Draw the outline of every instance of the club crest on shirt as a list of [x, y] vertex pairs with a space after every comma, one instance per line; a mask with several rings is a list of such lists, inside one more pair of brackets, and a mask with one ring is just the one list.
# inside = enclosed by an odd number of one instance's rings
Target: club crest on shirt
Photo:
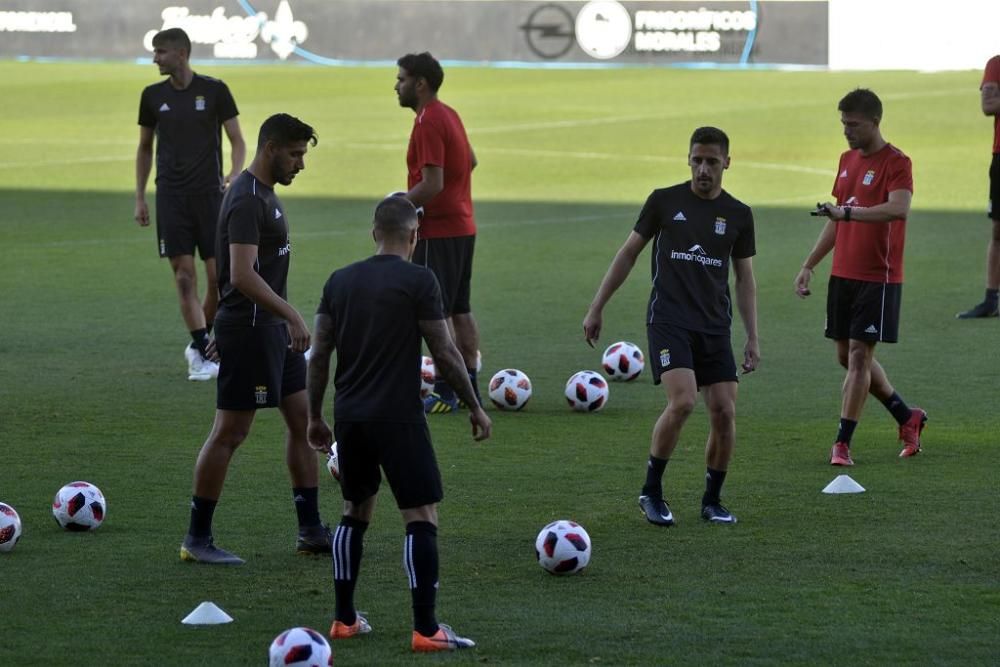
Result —
[[267, 401], [268, 390], [266, 385], [259, 385], [255, 387], [255, 400], [258, 405], [266, 405]]
[[714, 230], [715, 234], [720, 235], [724, 235], [726, 231], [726, 219], [718, 216], [715, 220]]
[[875, 175], [875, 170], [868, 170], [863, 178], [862, 185], [871, 185], [874, 179]]
[[195, 101], [195, 107], [196, 111], [204, 111], [206, 107], [205, 98], [204, 96], [196, 96]]
[[668, 367], [670, 364], [670, 353], [669, 349], [664, 348], [659, 351], [659, 358], [661, 367], [664, 368]]

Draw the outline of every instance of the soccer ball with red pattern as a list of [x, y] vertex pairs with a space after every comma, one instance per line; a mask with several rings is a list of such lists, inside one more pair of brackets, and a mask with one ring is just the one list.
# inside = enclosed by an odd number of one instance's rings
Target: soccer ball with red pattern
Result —
[[420, 398], [423, 400], [429, 397], [433, 392], [435, 384], [436, 371], [433, 358], [429, 356], [422, 356], [421, 366], [420, 370], [421, 380]]
[[583, 570], [589, 562], [591, 555], [591, 541], [589, 535], [582, 526], [570, 520], [559, 520], [546, 525], [537, 536], [535, 544], [536, 555], [539, 563], [545, 570], [555, 575], [573, 574]]
[[20, 517], [14, 508], [4, 503], [0, 502], [0, 552], [10, 552], [16, 545], [21, 536], [22, 528]]
[[333, 665], [332, 651], [330, 645], [324, 637], [313, 629], [305, 627], [297, 627], [286, 630], [277, 636], [271, 644], [269, 651], [269, 667], [328, 667]]
[[101, 526], [105, 518], [106, 512], [106, 502], [104, 496], [98, 487], [88, 482], [82, 481], [76, 481], [63, 486], [57, 493], [53, 501], [52, 510], [55, 519], [60, 526], [69, 531], [86, 531], [93, 530]]
[[531, 383], [527, 375], [518, 369], [504, 369], [496, 373], [490, 381], [488, 395], [493, 404], [502, 410], [516, 411], [522, 409], [531, 397], [532, 393]]
[[609, 388], [607, 382], [602, 375], [594, 371], [584, 370], [576, 373], [568, 380], [565, 390], [565, 396], [570, 407], [575, 411], [588, 412], [595, 412], [601, 410], [607, 402], [609, 395]]
[[639, 347], [632, 343], [624, 341], [620, 341], [609, 346], [603, 354], [602, 363], [605, 372], [611, 381], [632, 381], [640, 375], [644, 367], [644, 357]]
[[334, 441], [331, 446], [331, 450], [327, 457], [326, 467], [333, 479], [339, 482], [340, 477], [338, 447], [336, 441]]

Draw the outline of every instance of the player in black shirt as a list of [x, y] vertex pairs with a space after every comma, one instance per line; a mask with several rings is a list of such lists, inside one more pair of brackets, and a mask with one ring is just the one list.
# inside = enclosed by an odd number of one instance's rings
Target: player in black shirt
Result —
[[[457, 636], [449, 626], [436, 623], [435, 603], [438, 578], [437, 505], [443, 497], [441, 480], [419, 394], [421, 339], [425, 340], [439, 372], [469, 406], [473, 437], [478, 441], [490, 437], [491, 422], [478, 403], [463, 360], [447, 329], [438, 281], [429, 269], [409, 262], [417, 240], [417, 211], [403, 196], [389, 196], [377, 206], [374, 218], [375, 256], [335, 271], [326, 283], [314, 324], [315, 336], [308, 374], [309, 440], [314, 448], [329, 448], [336, 435], [345, 511], [332, 537], [336, 611], [329, 637], [342, 640], [372, 631], [367, 619], [356, 611], [353, 600], [365, 532], [373, 515], [383, 470], [406, 525], [404, 561], [410, 584], [414, 619], [411, 648], [419, 652], [450, 650], [474, 646], [474, 641]], [[323, 419], [323, 400], [329, 377], [330, 355], [337, 349], [334, 409], [335, 434]]]
[[[140, 139], [136, 157], [136, 192], [135, 219], [140, 226], [149, 226], [149, 212], [145, 198], [145, 190], [152, 167], [154, 134], [156, 138], [156, 222], [159, 256], [169, 258], [179, 298], [181, 313], [193, 342], [185, 348], [189, 380], [208, 381], [218, 375], [218, 364], [208, 359], [208, 339], [217, 306], [215, 251], [215, 230], [223, 189], [242, 170], [246, 151], [238, 120], [238, 110], [227, 86], [220, 80], [194, 73], [189, 64], [191, 45], [186, 33], [178, 27], [158, 32], [153, 38], [154, 61], [169, 78], [143, 89], [139, 111]], [[196, 248], [205, 265], [207, 283], [204, 303], [199, 302], [194, 256]], [[231, 169], [224, 177], [221, 133], [224, 128], [231, 146]]]
[[600, 337], [603, 307], [624, 282], [643, 248], [653, 240], [652, 274], [653, 285], [646, 317], [650, 359], [655, 383], [666, 386], [667, 405], [654, 426], [645, 482], [638, 503], [647, 520], [659, 526], [673, 526], [674, 519], [662, 492], [662, 475], [701, 388], [710, 418], [710, 427], [706, 450], [706, 490], [702, 499], [702, 518], [713, 523], [736, 523], [735, 517], [720, 503], [720, 494], [735, 442], [735, 404], [737, 393], [737, 371], [730, 341], [732, 307], [728, 279], [730, 262], [735, 275], [736, 301], [747, 336], [742, 363], [744, 374], [753, 371], [760, 361], [756, 319], [756, 288], [751, 259], [755, 252], [754, 227], [751, 209], [722, 190], [723, 171], [729, 167], [728, 137], [718, 128], [701, 127], [691, 135], [689, 157], [692, 180], [676, 186], [654, 191], [649, 197], [632, 232], [615, 257], [596, 294], [583, 323], [585, 338], [590, 345]]
[[273, 190], [275, 184], [290, 185], [296, 174], [304, 168], [304, 154], [317, 141], [312, 127], [285, 113], [268, 117], [260, 129], [256, 153], [250, 167], [236, 178], [226, 192], [218, 222], [219, 285], [221, 297], [216, 323], [216, 344], [221, 361], [217, 390], [217, 410], [213, 427], [200, 452], [195, 469], [190, 526], [179, 554], [183, 560], [215, 564], [243, 564], [243, 559], [213, 545], [212, 519], [232, 456], [249, 433], [258, 408], [278, 407], [286, 424], [286, 459], [290, 474], [299, 526], [298, 553], [330, 553], [329, 531], [321, 523], [318, 507], [318, 461], [307, 440], [308, 411], [304, 352], [311, 338], [303, 317], [287, 302], [286, 287], [291, 249], [287, 213]]

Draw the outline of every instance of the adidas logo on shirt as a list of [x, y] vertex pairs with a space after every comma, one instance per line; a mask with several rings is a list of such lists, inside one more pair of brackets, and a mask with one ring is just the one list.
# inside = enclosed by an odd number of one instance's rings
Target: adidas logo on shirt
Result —
[[875, 334], [879, 332], [878, 331], [874, 324], [871, 324], [866, 330], [865, 328], [865, 333], [871, 334]]
[[159, 110], [160, 112], [169, 111], [170, 109], [169, 105], [165, 102], [160, 106]]
[[848, 177], [848, 173], [846, 169], [845, 169], [840, 173], [839, 178], [846, 178]]
[[673, 218], [674, 221], [678, 222], [682, 222], [687, 220], [685, 216], [682, 211], [681, 213], [680, 210]]
[[281, 218], [282, 214], [279, 209], [275, 209], [274, 214], [274, 219], [276, 220]]

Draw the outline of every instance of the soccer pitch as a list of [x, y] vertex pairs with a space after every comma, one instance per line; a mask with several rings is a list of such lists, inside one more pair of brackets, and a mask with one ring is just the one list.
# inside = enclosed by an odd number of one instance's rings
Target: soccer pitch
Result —
[[[384, 498], [368, 536], [356, 601], [375, 627], [373, 635], [334, 645], [336, 664], [381, 665], [440, 659], [463, 664], [988, 664], [1000, 652], [998, 528], [996, 320], [958, 322], [953, 314], [981, 299], [988, 221], [984, 215], [992, 126], [979, 112], [978, 72], [922, 74], [637, 69], [558, 71], [447, 68], [441, 99], [461, 112], [479, 161], [472, 186], [480, 232], [472, 301], [482, 329], [483, 378], [510, 366], [529, 374], [535, 393], [523, 413], [492, 412], [494, 439], [473, 444], [463, 415], [430, 418], [447, 494], [441, 508], [439, 618], [478, 642], [477, 649], [452, 656], [417, 658], [409, 653], [410, 599], [402, 569], [402, 526], [390, 495]], [[187, 525], [192, 467], [214, 416], [214, 384], [186, 382], [182, 348], [187, 341], [166, 263], [157, 259], [154, 234], [132, 222], [137, 109], [140, 89], [157, 78], [153, 65], [0, 63], [0, 243], [9, 261], [0, 283], [3, 306], [0, 397], [1, 499], [20, 511], [25, 532], [14, 552], [0, 555], [0, 665], [261, 665], [272, 637], [291, 626], [328, 630], [334, 604], [329, 560], [294, 555], [295, 519], [283, 456], [283, 425], [276, 411], [263, 411], [231, 468], [214, 527], [219, 543], [249, 560], [239, 569], [182, 564], [176, 552]], [[665, 531], [646, 524], [636, 507], [653, 423], [665, 399], [648, 374], [628, 385], [612, 384], [608, 406], [597, 415], [572, 414], [562, 398], [563, 383], [575, 370], [598, 368], [601, 356], [582, 341], [581, 322], [594, 291], [651, 189], [687, 180], [687, 138], [698, 125], [717, 125], [730, 133], [732, 162], [723, 187], [755, 208], [762, 367], [740, 383], [736, 451], [722, 499], [741, 520], [737, 527], [705, 526], [698, 517], [707, 427], [703, 406], [692, 415], [665, 476], [665, 490], [679, 524]], [[820, 228], [806, 212], [829, 194], [843, 142], [836, 103], [856, 85], [874, 88], [885, 104], [884, 135], [913, 159], [915, 192], [908, 233], [900, 344], [876, 349], [902, 397], [931, 415], [920, 456], [898, 460], [895, 422], [872, 398], [854, 438], [854, 477], [868, 492], [829, 497], [819, 492], [838, 472], [826, 459], [836, 429], [843, 372], [822, 332], [828, 259], [818, 268], [814, 296], [802, 302], [791, 283]], [[225, 79], [234, 93], [250, 147], [264, 117], [283, 110], [315, 125], [320, 138], [292, 187], [281, 189], [294, 241], [289, 298], [310, 321], [329, 271], [371, 254], [370, 215], [378, 198], [405, 185], [405, 152], [413, 113], [396, 105], [393, 68], [199, 67], [194, 70]], [[593, 560], [579, 577], [553, 578], [535, 564], [533, 541], [540, 527], [559, 517], [582, 522], [593, 539]], [[53, 522], [48, 504], [58, 487], [77, 478], [97, 483], [108, 499], [108, 521], [94, 534], [65, 534]], [[645, 347], [643, 316], [649, 285], [649, 250], [606, 310], [602, 344], [629, 339]], [[179, 621], [202, 600], [213, 600], [237, 620], [227, 626], [191, 628]], [[337, 523], [341, 499], [334, 481], [322, 478], [323, 519]]]

